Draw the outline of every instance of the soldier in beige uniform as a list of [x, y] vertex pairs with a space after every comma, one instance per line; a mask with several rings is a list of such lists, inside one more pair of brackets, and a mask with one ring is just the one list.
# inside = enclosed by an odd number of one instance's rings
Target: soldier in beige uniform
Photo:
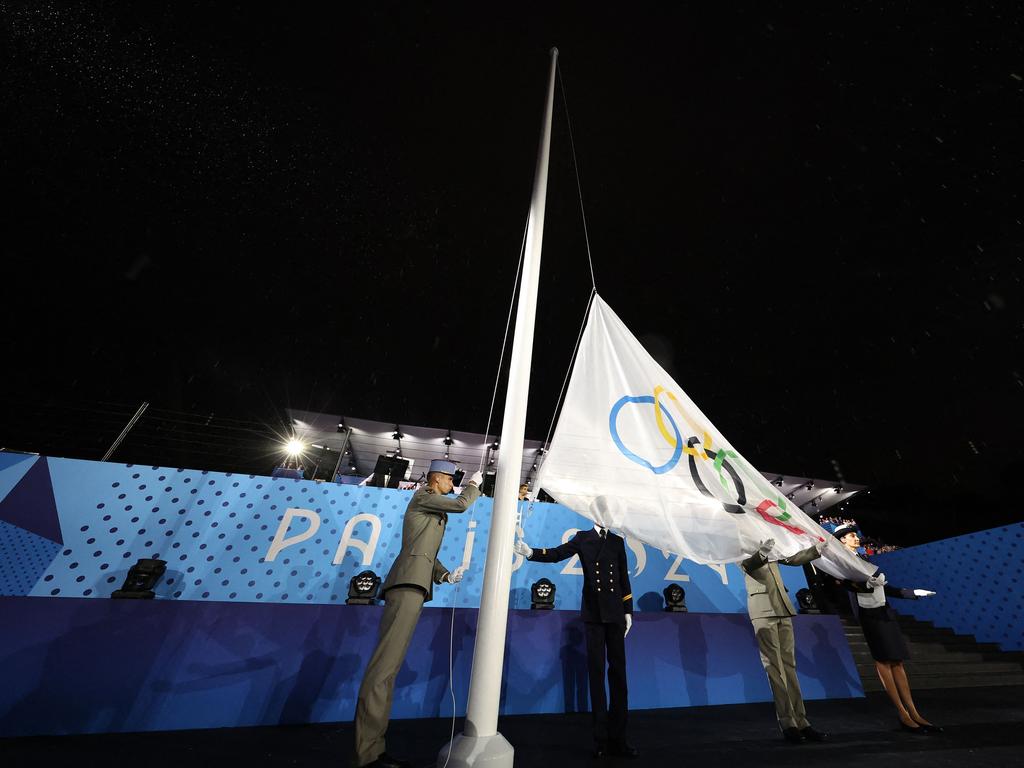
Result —
[[791, 618], [796, 612], [789, 598], [778, 567], [778, 563], [796, 566], [811, 562], [819, 557], [827, 545], [827, 541], [812, 546], [778, 562], [766, 559], [775, 544], [772, 538], [761, 543], [757, 552], [742, 562], [748, 595], [748, 612], [753, 625], [759, 648], [761, 660], [768, 677], [783, 738], [792, 743], [825, 740], [829, 735], [813, 729], [807, 719], [796, 670], [794, 639]]
[[481, 472], [475, 473], [458, 498], [449, 498], [456, 466], [449, 461], [433, 460], [429, 468], [426, 486], [413, 494], [404, 516], [401, 549], [382, 587], [386, 605], [380, 622], [378, 643], [365, 670], [357, 701], [355, 719], [355, 756], [352, 764], [358, 768], [402, 768], [411, 764], [386, 754], [385, 735], [388, 725], [396, 676], [403, 662], [423, 605], [432, 598], [433, 584], [460, 582], [464, 570], [461, 566], [450, 572], [437, 558], [446, 526], [448, 513], [464, 513], [480, 495]]

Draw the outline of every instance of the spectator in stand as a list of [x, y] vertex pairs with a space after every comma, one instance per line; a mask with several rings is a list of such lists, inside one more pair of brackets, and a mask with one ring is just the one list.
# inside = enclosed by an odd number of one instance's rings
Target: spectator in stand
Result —
[[[921, 589], [906, 589], [889, 586], [883, 573], [878, 571], [864, 583], [845, 581], [845, 587], [856, 595], [858, 617], [884, 689], [895, 706], [902, 729], [917, 734], [941, 732], [942, 728], [931, 723], [920, 714], [913, 701], [908, 678], [902, 662], [910, 657], [907, 645], [885, 598], [917, 599], [934, 595], [932, 591]], [[861, 545], [856, 525], [843, 524], [832, 533], [847, 549], [856, 554]]]

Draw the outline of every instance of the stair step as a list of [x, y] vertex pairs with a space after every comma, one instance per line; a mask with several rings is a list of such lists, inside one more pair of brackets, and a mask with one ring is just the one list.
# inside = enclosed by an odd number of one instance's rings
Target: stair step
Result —
[[968, 643], [973, 644], [977, 642], [972, 636], [957, 635], [951, 631], [947, 633], [928, 632], [918, 631], [901, 626], [900, 629], [905, 636], [911, 639], [918, 639], [929, 642], [948, 643]]
[[944, 665], [924, 664], [908, 662], [906, 666], [909, 674], [914, 675], [926, 674], [953, 675], [963, 674], [968, 675], [1024, 675], [1024, 671], [1019, 666], [994, 663], [987, 665], [957, 664]]
[[950, 676], [944, 675], [915, 675], [910, 679], [913, 689], [928, 689], [996, 686], [1013, 685], [1024, 685], [1024, 673], [1008, 674], [977, 674]]
[[[966, 677], [952, 680], [946, 677], [938, 676], [921, 676], [910, 679], [913, 690], [927, 690], [957, 688], [967, 688], [1018, 685], [1021, 682], [1001, 677], [987, 678], [976, 678]], [[865, 693], [878, 692], [884, 690], [877, 677], [873, 680], [863, 679], [862, 686]]]
[[[919, 621], [909, 616], [898, 616], [899, 626], [908, 643], [911, 657], [905, 664], [914, 689], [957, 688], [1012, 685], [1024, 685], [1024, 652], [1002, 652], [995, 643], [979, 643], [971, 635], [958, 635], [951, 628], [935, 627], [931, 622]], [[865, 691], [870, 692], [883, 690], [859, 622], [849, 617], [841, 617], [844, 632]]]
[[952, 641], [930, 642], [920, 638], [906, 637], [911, 647], [916, 645], [921, 646], [929, 646], [935, 648], [944, 648], [953, 651], [963, 651], [967, 650], [976, 652], [987, 653], [1003, 653], [993, 644], [987, 644], [975, 643], [971, 641]]
[[915, 660], [975, 662], [981, 663], [986, 662], [1013, 663], [1024, 667], [1024, 661], [1009, 655], [1004, 656], [999, 654], [972, 652], [967, 650], [957, 651], [950, 651], [927, 646], [909, 646], [911, 657]]
[[[984, 663], [957, 662], [945, 663], [919, 662], [909, 659], [904, 665], [910, 675], [931, 674], [945, 674], [949, 675], [972, 674], [1024, 674], [1024, 670], [1018, 665], [1011, 663], [998, 663], [994, 662]], [[862, 674], [875, 672], [875, 666], [873, 662], [857, 665]]]

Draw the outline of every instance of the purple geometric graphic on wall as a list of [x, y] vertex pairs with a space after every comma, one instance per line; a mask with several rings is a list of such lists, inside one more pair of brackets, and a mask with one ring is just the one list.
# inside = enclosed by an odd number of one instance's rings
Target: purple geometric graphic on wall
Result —
[[58, 544], [64, 544], [56, 505], [53, 494], [47, 459], [40, 457], [0, 502], [0, 520]]

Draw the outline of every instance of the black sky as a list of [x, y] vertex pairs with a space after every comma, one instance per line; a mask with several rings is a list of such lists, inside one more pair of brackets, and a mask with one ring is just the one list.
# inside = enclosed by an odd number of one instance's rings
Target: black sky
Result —
[[[0, 4], [0, 168], [5, 202], [5, 442], [25, 434], [24, 416], [63, 403], [113, 402], [271, 422], [285, 405], [405, 423], [483, 431], [532, 181], [549, 46], [558, 45], [576, 145], [599, 291], [717, 425], [759, 469], [832, 478], [834, 459], [848, 480], [878, 489], [861, 509], [902, 540], [975, 529], [1022, 517], [1015, 489], [1024, 469], [1019, 441], [1024, 393], [1022, 342], [1024, 11], [1018, 3], [961, 3], [948, 10], [921, 3], [746, 4], [748, 8], [518, 3], [501, 12], [476, 5], [351, 4], [33, 3]], [[591, 286], [563, 104], [557, 103], [528, 435], [545, 434]]]

